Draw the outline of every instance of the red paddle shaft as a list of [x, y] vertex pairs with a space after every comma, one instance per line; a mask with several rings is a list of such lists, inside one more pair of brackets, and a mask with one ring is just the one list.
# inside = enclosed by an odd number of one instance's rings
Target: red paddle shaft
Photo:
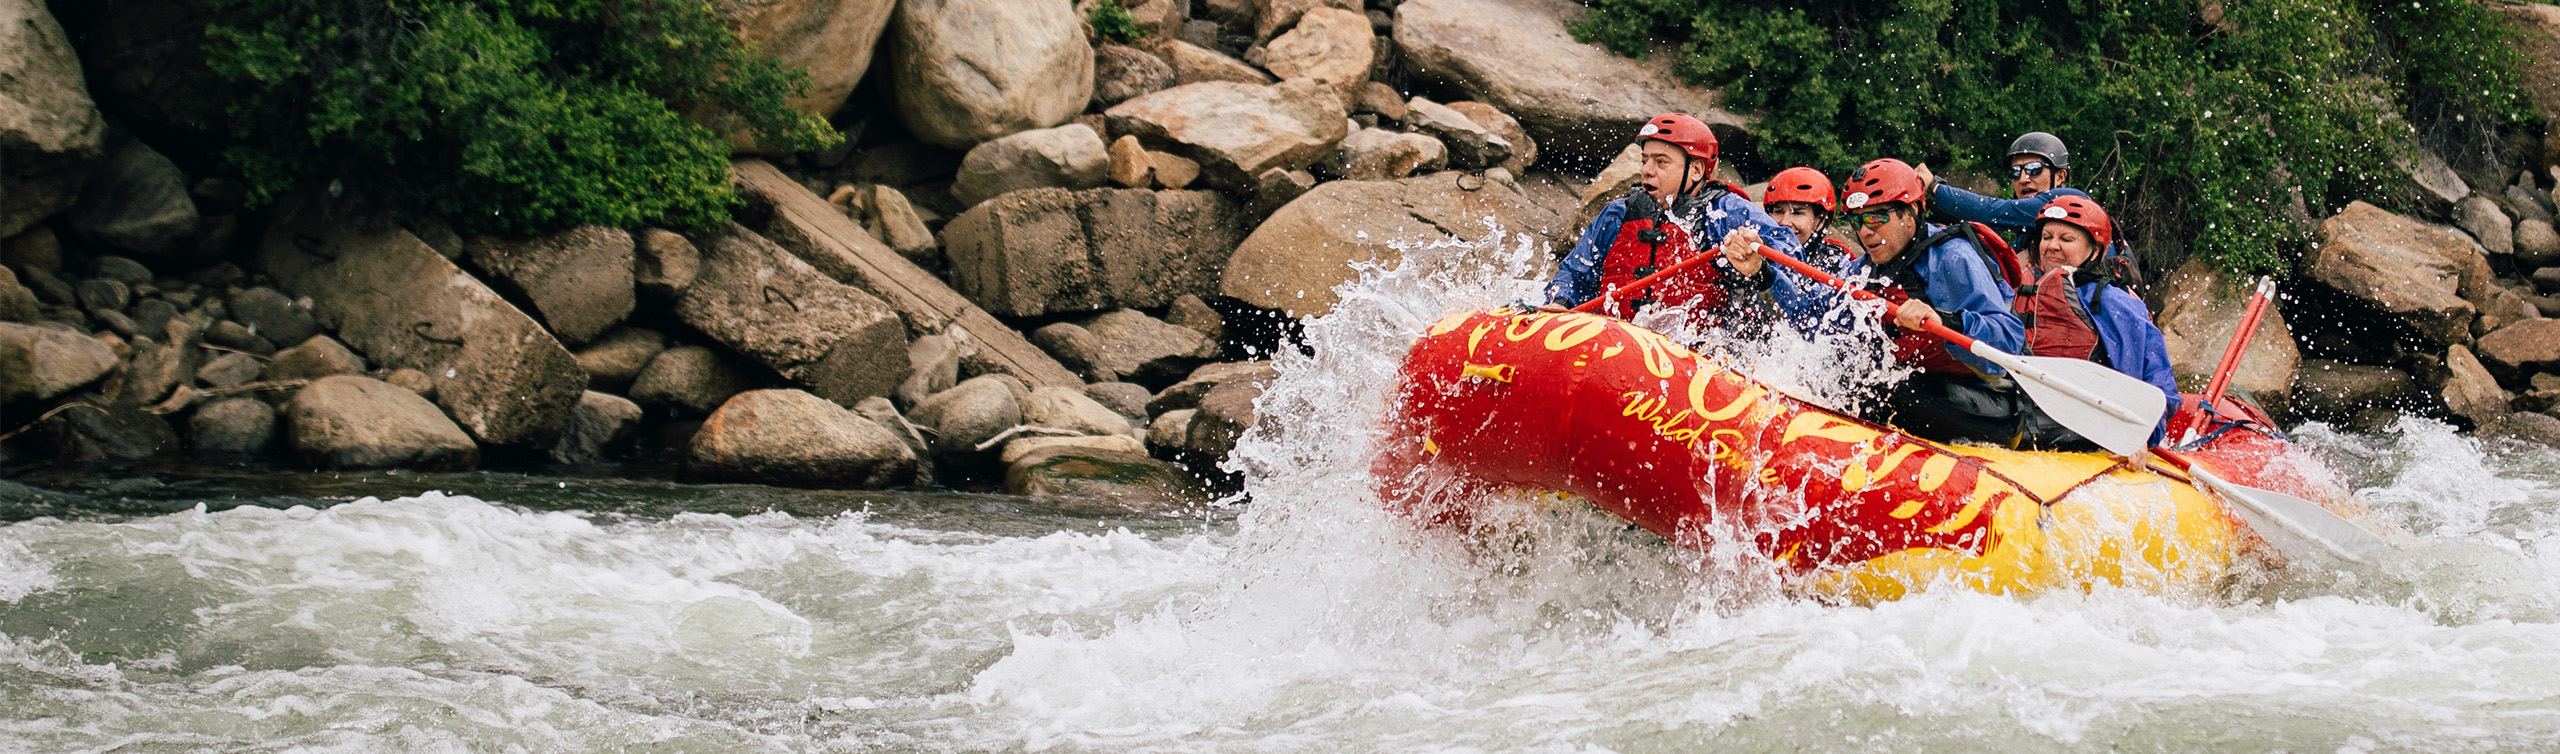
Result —
[[[1774, 249], [1762, 245], [1755, 248], [1763, 257], [1822, 283], [1841, 289], [1857, 299], [1894, 303], [1884, 297], [1873, 292], [1858, 288], [1839, 278]], [[1925, 323], [1926, 331], [1968, 351], [1974, 350], [1975, 340], [1940, 323]]]
[[2233, 339], [2228, 345], [2202, 397], [2203, 405], [2210, 407], [2216, 404], [2223, 395], [2248, 343], [2261, 322], [2270, 300], [2271, 278], [2262, 278], [2250, 300]]
[[1607, 291], [1575, 307], [1570, 311], [1586, 313], [1597, 311], [1603, 303], [1617, 296], [1641, 291], [1693, 266], [1711, 261], [1718, 255], [1711, 249], [1674, 263], [1652, 274], [1636, 280], [1624, 286]]

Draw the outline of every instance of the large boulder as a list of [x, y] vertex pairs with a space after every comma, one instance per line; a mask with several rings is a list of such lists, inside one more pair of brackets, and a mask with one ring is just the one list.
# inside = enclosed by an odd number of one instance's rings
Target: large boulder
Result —
[[893, 0], [718, 0], [713, 7], [729, 22], [740, 37], [757, 45], [758, 51], [784, 65], [805, 70], [810, 78], [807, 93], [790, 101], [795, 110], [821, 118], [836, 112], [866, 73], [874, 57], [874, 50], [897, 3]]
[[1268, 85], [1276, 80], [1268, 73], [1227, 55], [1181, 40], [1161, 39], [1154, 49], [1172, 68], [1175, 86], [1209, 82], [1227, 82], [1252, 85]]
[[50, 399], [104, 377], [118, 366], [117, 354], [106, 345], [94, 339], [45, 327], [0, 323], [0, 404]]
[[705, 250], [702, 270], [675, 308], [685, 324], [826, 398], [848, 407], [865, 397], [889, 394], [908, 371], [905, 328], [895, 311], [877, 297], [818, 272], [806, 262], [742, 227], [733, 225], [695, 241]]
[[186, 177], [171, 160], [139, 141], [126, 138], [110, 152], [90, 176], [67, 215], [72, 230], [83, 239], [99, 245], [141, 255], [159, 257], [190, 257], [195, 248], [194, 237], [201, 219], [187, 186]]
[[1422, 134], [1390, 131], [1378, 128], [1362, 128], [1346, 136], [1326, 159], [1315, 166], [1317, 172], [1332, 178], [1366, 181], [1394, 180], [1406, 177], [1419, 170], [1436, 170], [1447, 166], [1447, 148], [1438, 140]]
[[1133, 440], [1135, 432], [1126, 418], [1077, 389], [1062, 387], [1043, 387], [1031, 390], [1023, 401], [1023, 420], [1024, 424], [1087, 435], [1131, 435]]
[[2531, 269], [2560, 264], [2560, 232], [2552, 224], [2536, 220], [2525, 220], [2517, 224], [2512, 234], [2517, 266], [2521, 269]]
[[88, 93], [80, 61], [66, 33], [41, 0], [0, 0], [0, 83], [0, 145], [0, 182], [11, 188], [0, 196], [0, 238], [15, 236], [39, 220], [67, 208], [79, 194], [90, 162], [101, 148], [107, 125]]
[[1147, 51], [1125, 46], [1105, 44], [1097, 48], [1095, 62], [1095, 84], [1091, 100], [1094, 109], [1107, 108], [1137, 96], [1171, 87], [1176, 81], [1174, 68], [1160, 57]]
[[2515, 322], [2479, 338], [2476, 344], [2476, 355], [2502, 382], [2521, 385], [2532, 373], [2560, 368], [2560, 320], [2533, 318]]
[[[2182, 389], [2201, 393], [2237, 330], [2250, 298], [2248, 285], [2200, 258], [2191, 259], [2160, 283], [2154, 291], [2162, 307], [2155, 319], [2162, 331], [2173, 372]], [[2232, 386], [2280, 411], [2292, 390], [2302, 356], [2281, 310], [2281, 301], [2272, 299], [2231, 380]]]
[[2522, 83], [2534, 110], [2545, 122], [2560, 122], [2560, 6], [2523, 3], [2502, 4], [2483, 6], [2507, 16], [2518, 32], [2514, 40], [2520, 55]]
[[988, 312], [1020, 317], [1105, 310], [1117, 307], [1162, 307], [1184, 294], [1212, 294], [1244, 224], [1235, 202], [1216, 192], [1123, 189], [1039, 189], [1008, 194], [965, 211], [944, 228], [946, 250], [959, 291]]
[[1071, 4], [1062, 0], [902, 0], [889, 26], [889, 86], [898, 116], [912, 134], [926, 142], [958, 150], [1011, 133], [1057, 125], [1075, 116], [1088, 102], [1093, 87], [1094, 55]]
[[895, 433], [829, 400], [801, 390], [779, 389], [741, 392], [714, 412], [694, 435], [689, 448], [689, 466], [694, 472], [717, 478], [773, 484], [839, 487], [881, 488], [913, 482], [917, 458]]
[[1276, 34], [1302, 23], [1305, 15], [1313, 11], [1328, 8], [1358, 14], [1362, 4], [1359, 0], [1251, 0], [1247, 5], [1256, 16], [1253, 23], [1253, 40], [1272, 40]]
[[932, 395], [910, 412], [913, 422], [931, 430], [933, 455], [943, 457], [979, 453], [977, 446], [1023, 422], [1023, 404], [1029, 392], [1019, 381], [1003, 375], [983, 375], [962, 382], [950, 389]]
[[1098, 349], [1091, 359], [1089, 377], [1098, 382], [1126, 380], [1153, 385], [1166, 385], [1176, 381], [1221, 353], [1220, 345], [1192, 329], [1164, 322], [1132, 309], [1122, 309], [1082, 320], [1077, 324], [1092, 336]]
[[325, 335], [314, 335], [294, 347], [279, 351], [269, 360], [258, 377], [270, 381], [315, 379], [344, 374], [363, 374], [367, 366], [363, 359], [338, 341]]
[[286, 345], [297, 344], [319, 333], [319, 325], [315, 317], [284, 294], [272, 288], [261, 286], [242, 291], [229, 297], [227, 307], [231, 318], [248, 327], [251, 332], [274, 343]]
[[1161, 512], [1199, 505], [1208, 498], [1194, 478], [1181, 467], [1148, 457], [1145, 453], [1123, 449], [1107, 449], [1060, 443], [1029, 451], [1007, 465], [1003, 488], [1006, 493], [1039, 498], [1101, 503], [1142, 512]]
[[2505, 212], [2494, 202], [2485, 197], [2475, 194], [2463, 200], [2454, 207], [2453, 216], [2456, 225], [2472, 235], [2490, 254], [2509, 254], [2515, 252], [2514, 229]]
[[1048, 187], [1078, 189], [1099, 186], [1105, 178], [1109, 160], [1107, 148], [1099, 134], [1085, 124], [1073, 123], [1052, 128], [1023, 131], [982, 143], [969, 151], [951, 188], [952, 197], [969, 206], [1012, 191]]
[[2306, 358], [2302, 363], [2293, 391], [2292, 408], [2299, 416], [2333, 422], [2343, 422], [2368, 409], [2396, 410], [2413, 405], [2412, 397], [2420, 393], [2415, 382], [2407, 373], [2388, 367], [2361, 365]]
[[603, 460], [629, 440], [638, 431], [644, 411], [630, 399], [591, 390], [583, 393], [579, 406], [575, 409], [558, 442], [549, 453], [554, 461], [571, 464], [591, 463]]
[[2485, 297], [2492, 285], [2483, 253], [2471, 238], [2456, 229], [2419, 222], [2359, 201], [2323, 222], [2313, 250], [2303, 263], [2310, 278], [2348, 296], [2368, 301], [2430, 341], [2440, 345], [2466, 341], [2480, 307], [2466, 298]]
[[307, 200], [284, 207], [270, 224], [261, 248], [265, 270], [288, 292], [313, 298], [318, 321], [381, 369], [415, 368], [435, 380], [435, 403], [480, 442], [547, 451], [585, 388], [587, 378], [570, 353], [548, 331], [482, 283], [401, 228], [335, 205]]
[[577, 363], [590, 377], [589, 389], [612, 393], [622, 393], [666, 346], [665, 337], [656, 331], [642, 328], [626, 327], [607, 333], [591, 345], [576, 354]]
[[1639, 60], [1614, 55], [1600, 46], [1575, 42], [1563, 24], [1582, 10], [1568, 0], [1409, 0], [1396, 5], [1393, 36], [1405, 65], [1419, 83], [1451, 89], [1496, 107], [1518, 119], [1541, 147], [1572, 160], [1595, 163], [1614, 155], [1645, 120], [1664, 111], [1695, 114], [1726, 138], [1738, 137], [1748, 121], [1719, 107], [1721, 96], [1709, 90], [1684, 84], [1669, 69], [1669, 55]]
[[215, 400], [197, 408], [189, 418], [189, 443], [198, 455], [225, 458], [251, 458], [264, 456], [274, 445], [278, 423], [277, 412], [269, 404], [250, 396], [234, 396]]
[[[1450, 171], [1396, 181], [1340, 181], [1323, 184], [1278, 210], [1242, 242], [1227, 264], [1220, 292], [1250, 304], [1302, 317], [1328, 312], [1336, 300], [1334, 288], [1355, 278], [1354, 262], [1377, 262], [1393, 267], [1403, 248], [1454, 238], [1474, 243], [1497, 231], [1544, 239], [1562, 231], [1560, 217], [1532, 203], [1513, 185]], [[1499, 252], [1490, 244], [1479, 244], [1475, 251], [1483, 256]]]
[[704, 415], [714, 410], [749, 385], [749, 378], [711, 349], [701, 346], [684, 346], [657, 352], [632, 380], [629, 396], [640, 404], [673, 409], [694, 416]]
[[1451, 167], [1479, 170], [1500, 165], [1512, 157], [1512, 148], [1509, 142], [1457, 110], [1421, 97], [1408, 100], [1406, 124], [1419, 133], [1430, 135], [1447, 145]]
[[79, 463], [112, 463], [138, 461], [166, 455], [180, 448], [180, 439], [166, 420], [132, 402], [107, 400], [90, 396], [70, 404], [81, 408], [54, 412], [38, 424], [42, 437], [50, 443], [51, 456], [58, 462]]
[[654, 302], [669, 302], [681, 296], [699, 273], [701, 258], [699, 251], [683, 236], [667, 230], [651, 228], [643, 230], [636, 244], [633, 277], [639, 293], [648, 297]]
[[1304, 79], [1319, 83], [1339, 93], [1347, 100], [1366, 82], [1376, 46], [1374, 34], [1366, 17], [1357, 10], [1334, 7], [1318, 7], [1304, 12], [1294, 28], [1272, 40], [1266, 48], [1265, 68], [1284, 79]]
[[1347, 132], [1344, 101], [1334, 91], [1310, 81], [1299, 80], [1264, 86], [1218, 81], [1182, 85], [1128, 100], [1104, 113], [1111, 132], [1137, 135], [1146, 143], [1199, 162], [1209, 184], [1233, 191], [1248, 191], [1256, 184], [1256, 177], [1271, 169], [1302, 170], [1327, 153]]
[[1256, 404], [1269, 381], [1265, 379], [1233, 379], [1222, 382], [1202, 396], [1186, 431], [1183, 450], [1193, 458], [1211, 464], [1225, 460], [1236, 444], [1257, 420]]
[[2468, 420], [2475, 426], [2488, 424], [2510, 412], [2511, 395], [2498, 384], [2494, 377], [2467, 347], [2458, 344], [2450, 347], [2443, 362], [2449, 374], [2440, 395], [2447, 410], [2454, 415]]
[[296, 392], [284, 409], [291, 447], [309, 463], [325, 468], [342, 469], [401, 468], [431, 470], [469, 469], [477, 463], [477, 448], [470, 437], [431, 402], [409, 390], [363, 376], [342, 375], [323, 378]]
[[576, 345], [590, 342], [630, 314], [635, 306], [635, 245], [631, 236], [619, 229], [596, 226], [586, 226], [530, 238], [475, 237], [465, 245], [472, 264], [521, 294], [537, 315], [565, 344]]

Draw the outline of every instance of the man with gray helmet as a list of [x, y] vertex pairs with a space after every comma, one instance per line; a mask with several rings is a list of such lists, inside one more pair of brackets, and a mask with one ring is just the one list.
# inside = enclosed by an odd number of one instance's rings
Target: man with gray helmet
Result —
[[2069, 151], [2059, 138], [2047, 132], [2030, 132], [2015, 139], [2008, 149], [2007, 164], [2014, 199], [2002, 200], [1981, 195], [1938, 181], [1925, 165], [1918, 168], [1931, 185], [1930, 198], [1938, 209], [1957, 219], [1984, 223], [2010, 237], [2014, 247], [2023, 239], [2035, 227], [2039, 213], [2049, 201], [2065, 196], [2090, 197], [2084, 192], [2065, 185], [2070, 171]]

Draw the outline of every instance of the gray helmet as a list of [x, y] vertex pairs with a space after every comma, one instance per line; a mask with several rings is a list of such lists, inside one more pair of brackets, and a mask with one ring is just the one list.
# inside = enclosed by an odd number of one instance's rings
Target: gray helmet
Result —
[[2014, 157], [2023, 154], [2033, 155], [2045, 158], [2054, 168], [2066, 170], [2070, 169], [2068, 150], [2059, 138], [2049, 133], [2039, 131], [2026, 133], [2014, 140], [2009, 148], [2007, 157]]

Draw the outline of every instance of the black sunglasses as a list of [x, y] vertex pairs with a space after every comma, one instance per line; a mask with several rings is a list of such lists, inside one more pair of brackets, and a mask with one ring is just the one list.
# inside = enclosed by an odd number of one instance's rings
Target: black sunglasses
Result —
[[2009, 172], [2013, 180], [2023, 178], [2040, 175], [2049, 167], [2044, 161], [2030, 161], [2021, 164], [2010, 166]]

